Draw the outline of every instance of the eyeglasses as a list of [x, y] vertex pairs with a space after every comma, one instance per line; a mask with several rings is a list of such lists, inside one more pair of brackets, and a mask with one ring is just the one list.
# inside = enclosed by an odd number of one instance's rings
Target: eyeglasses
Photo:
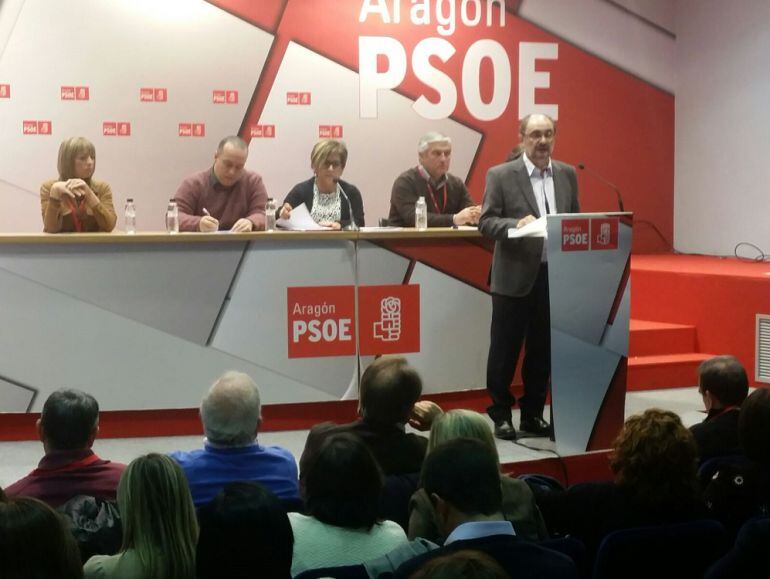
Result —
[[524, 135], [529, 139], [534, 141], [538, 141], [544, 138], [549, 141], [553, 139], [555, 135], [554, 130], [549, 130], [545, 131], [532, 131], [531, 133]]
[[335, 160], [328, 160], [323, 163], [322, 162], [322, 167], [330, 167], [333, 169], [337, 169], [341, 167], [342, 167], [342, 165], [341, 161]]

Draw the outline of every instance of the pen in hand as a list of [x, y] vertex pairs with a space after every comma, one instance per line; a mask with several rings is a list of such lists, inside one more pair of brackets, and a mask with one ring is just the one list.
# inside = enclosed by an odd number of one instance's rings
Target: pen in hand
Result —
[[201, 209], [205, 216], [210, 216], [210, 214], [208, 210], [204, 207]]

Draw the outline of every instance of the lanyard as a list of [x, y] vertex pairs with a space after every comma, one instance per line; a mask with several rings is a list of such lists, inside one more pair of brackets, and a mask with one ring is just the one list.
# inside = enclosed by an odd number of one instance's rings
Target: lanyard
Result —
[[429, 181], [425, 181], [432, 200], [435, 207], [438, 213], [443, 213], [446, 205], [447, 199], [447, 185], [446, 180], [442, 188], [443, 194], [443, 201], [440, 207], [438, 203], [433, 189]]
[[71, 198], [67, 197], [67, 201], [71, 209], [71, 213], [73, 218], [75, 229], [78, 232], [82, 232], [82, 224], [77, 214], [80, 204], [76, 205]]

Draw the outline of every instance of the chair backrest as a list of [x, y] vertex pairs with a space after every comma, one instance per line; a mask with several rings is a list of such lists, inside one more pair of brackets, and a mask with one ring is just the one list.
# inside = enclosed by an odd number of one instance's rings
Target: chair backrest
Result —
[[681, 579], [692, 578], [701, 578], [708, 567], [727, 550], [727, 534], [723, 524], [713, 520], [701, 520], [683, 523], [624, 529], [609, 533], [603, 540], [599, 548], [594, 566], [593, 579], [606, 579], [620, 577], [627, 579], [646, 578], [664, 579], [669, 577]]
[[702, 486], [706, 486], [716, 472], [721, 468], [728, 465], [746, 466], [750, 464], [750, 460], [742, 454], [729, 454], [727, 455], [715, 456], [707, 459], [701, 462], [698, 468], [698, 478]]
[[578, 570], [580, 577], [588, 576], [589, 566], [585, 544], [579, 539], [572, 537], [560, 537], [558, 538], [553, 538], [540, 541], [537, 544], [545, 548], [553, 550], [568, 556], [575, 564]]
[[417, 490], [418, 486], [419, 473], [409, 473], [411, 474], [393, 475], [387, 475], [385, 479], [380, 499], [379, 513], [378, 514], [380, 518], [393, 521], [397, 523], [406, 531], [408, 531], [409, 513], [409, 501], [413, 493]]
[[748, 578], [760, 577], [764, 578], [768, 575], [767, 564], [767, 548], [770, 544], [770, 516], [752, 518], [742, 526], [732, 549], [729, 553], [717, 561], [707, 572], [704, 579], [730, 579], [735, 577]]
[[357, 565], [353, 565], [334, 567], [330, 567], [314, 569], [304, 571], [294, 577], [294, 579], [323, 579], [327, 578], [336, 579], [369, 579], [366, 569], [361, 563]]

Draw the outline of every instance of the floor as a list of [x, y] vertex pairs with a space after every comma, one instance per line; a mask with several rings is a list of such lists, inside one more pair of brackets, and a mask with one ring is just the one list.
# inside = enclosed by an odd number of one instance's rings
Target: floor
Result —
[[[696, 387], [627, 393], [625, 415], [629, 416], [652, 407], [658, 407], [674, 411], [680, 415], [685, 425], [689, 426], [703, 419], [702, 401]], [[191, 450], [202, 446], [201, 436], [182, 436], [182, 437], [98, 439], [93, 447], [98, 455], [111, 460], [127, 463], [137, 456], [151, 452], [167, 453], [177, 450]], [[41, 443], [37, 441], [0, 442], [0, 487], [5, 487], [28, 473], [35, 468], [43, 452]], [[554, 456], [554, 444], [547, 439], [529, 438], [512, 443], [503, 441], [497, 441], [501, 463], [507, 463], [546, 458]], [[298, 459], [303, 450], [307, 431], [295, 431], [270, 432], [259, 435], [259, 443], [267, 445], [279, 445], [287, 447]], [[514, 425], [518, 425], [518, 417], [514, 414]]]

